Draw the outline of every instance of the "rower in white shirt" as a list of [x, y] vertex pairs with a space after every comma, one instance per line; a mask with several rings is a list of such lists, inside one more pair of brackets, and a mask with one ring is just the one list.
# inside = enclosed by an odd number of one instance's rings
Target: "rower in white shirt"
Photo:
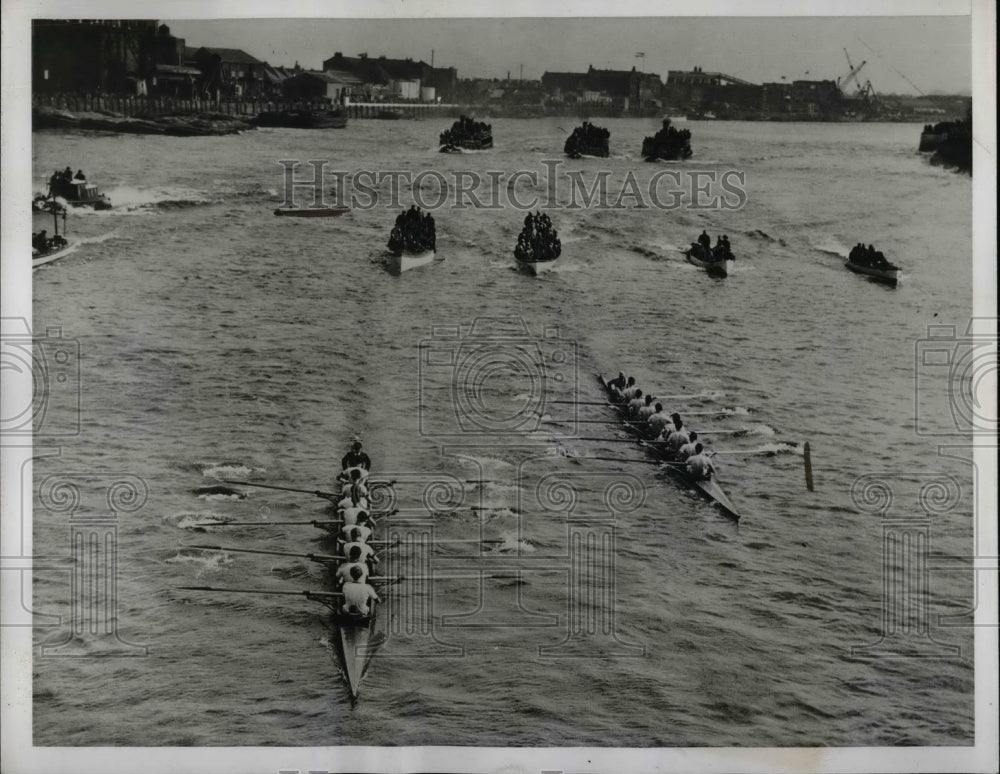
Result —
[[696, 431], [691, 431], [689, 434], [689, 441], [680, 447], [678, 454], [683, 460], [696, 454], [696, 447], [700, 445], [697, 441], [698, 437]]
[[649, 417], [647, 421], [647, 437], [652, 438], [659, 438], [670, 422], [668, 416], [664, 413], [662, 403], [656, 403], [654, 412]]
[[673, 412], [671, 419], [673, 423], [673, 427], [666, 436], [667, 445], [672, 451], [677, 452], [689, 439], [689, 434], [682, 422], [679, 414]]
[[357, 567], [362, 570], [362, 577], [361, 582], [366, 582], [369, 575], [369, 571], [366, 562], [362, 561], [360, 548], [354, 547], [349, 553], [346, 560], [338, 566], [335, 576], [338, 586], [342, 586], [343, 584], [352, 580], [352, 568]]
[[628, 415], [631, 417], [636, 417], [639, 409], [644, 405], [643, 397], [643, 393], [641, 389], [637, 389], [635, 393], [634, 397], [629, 400], [626, 410]]
[[362, 580], [362, 569], [354, 566], [351, 570], [351, 580], [343, 584], [344, 603], [341, 610], [344, 614], [367, 616], [371, 614], [371, 605], [381, 601], [373, 587]]
[[621, 398], [620, 402], [626, 403], [634, 397], [635, 393], [639, 388], [635, 381], [635, 378], [630, 376], [627, 380], [626, 386], [621, 392]]
[[341, 529], [341, 538], [345, 544], [352, 543], [367, 543], [372, 534], [372, 530], [367, 519], [366, 514], [364, 520], [359, 519], [359, 523], [352, 525], [345, 524]]
[[360, 561], [367, 562], [370, 568], [379, 563], [379, 560], [374, 549], [368, 544], [360, 540], [352, 541], [344, 543], [343, 550], [345, 556], [350, 556], [353, 548], [357, 546], [360, 550], [361, 557]]
[[687, 469], [690, 475], [695, 478], [701, 480], [710, 479], [715, 472], [715, 468], [709, 457], [705, 454], [701, 443], [696, 443], [696, 453], [687, 459]]
[[637, 417], [640, 422], [647, 422], [649, 418], [655, 411], [652, 401], [654, 400], [654, 396], [647, 394], [645, 397], [645, 402], [638, 410]]

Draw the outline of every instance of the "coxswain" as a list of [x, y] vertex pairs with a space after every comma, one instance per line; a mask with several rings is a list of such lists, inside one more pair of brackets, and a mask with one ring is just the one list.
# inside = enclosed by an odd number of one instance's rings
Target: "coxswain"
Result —
[[366, 582], [369, 574], [368, 568], [365, 562], [361, 561], [361, 549], [355, 546], [348, 554], [345, 562], [341, 563], [336, 570], [335, 577], [337, 585], [342, 586], [345, 582], [350, 582], [352, 570], [356, 567], [360, 569], [362, 573], [361, 582]]
[[350, 571], [350, 580], [344, 583], [342, 589], [344, 596], [344, 603], [342, 607], [342, 612], [349, 615], [369, 616], [371, 612], [371, 604], [377, 603], [381, 601], [373, 587], [366, 582], [361, 567], [352, 567]]
[[342, 469], [345, 470], [349, 468], [360, 467], [367, 471], [371, 469], [371, 461], [367, 454], [362, 451], [362, 443], [356, 440], [352, 445], [351, 449], [342, 459]]
[[715, 471], [714, 466], [709, 457], [704, 452], [702, 443], [697, 443], [695, 447], [695, 454], [687, 459], [687, 469], [689, 474], [693, 477], [699, 480], [710, 479]]
[[689, 441], [678, 449], [678, 455], [683, 459], [685, 459], [696, 454], [696, 446], [698, 446], [698, 436], [696, 431], [691, 431], [689, 434]]
[[608, 382], [608, 387], [616, 389], [620, 392], [625, 386], [626, 382], [626, 378], [623, 372], [619, 370], [619, 376], [613, 379]]
[[638, 409], [637, 414], [639, 421], [644, 422], [648, 422], [649, 417], [654, 413], [655, 409], [652, 403], [654, 396], [647, 394], [645, 397], [645, 403]]

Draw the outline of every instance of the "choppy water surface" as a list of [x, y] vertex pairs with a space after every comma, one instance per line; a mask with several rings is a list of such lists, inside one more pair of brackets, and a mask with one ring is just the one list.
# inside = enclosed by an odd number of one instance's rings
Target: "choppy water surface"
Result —
[[[118, 608], [121, 639], [148, 647], [145, 659], [35, 659], [34, 742], [43, 745], [483, 745], [744, 746], [970, 744], [973, 737], [973, 672], [970, 628], [932, 626], [934, 640], [959, 649], [957, 656], [917, 659], [861, 657], [850, 649], [879, 642], [885, 627], [883, 527], [879, 516], [852, 501], [851, 486], [862, 474], [890, 474], [895, 513], [918, 517], [917, 492], [931, 477], [953, 475], [963, 490], [929, 525], [933, 556], [969, 556], [972, 542], [971, 469], [914, 431], [914, 357], [929, 323], [966, 324], [972, 307], [970, 180], [930, 167], [915, 152], [919, 126], [691, 123], [695, 156], [685, 166], [641, 163], [637, 150], [656, 122], [611, 120], [612, 159], [566, 162], [564, 171], [608, 169], [613, 192], [632, 170], [640, 184], [667, 168], [745, 171], [748, 202], [741, 210], [549, 210], [564, 245], [559, 270], [538, 280], [514, 272], [511, 252], [524, 214], [512, 208], [437, 211], [439, 264], [392, 277], [381, 254], [395, 211], [382, 208], [322, 220], [275, 219], [282, 159], [330, 159], [330, 169], [537, 170], [560, 151], [569, 121], [494, 120], [495, 151], [454, 157], [435, 153], [439, 121], [354, 122], [344, 131], [272, 130], [225, 138], [170, 138], [51, 133], [33, 135], [36, 188], [56, 166], [83, 166], [118, 205], [109, 213], [73, 212], [69, 232], [84, 242], [71, 257], [34, 272], [34, 328], [55, 327], [80, 342], [81, 430], [56, 456], [35, 461], [35, 483], [66, 475], [81, 485], [84, 511], [107, 511], [102, 487], [127, 473], [144, 480], [150, 493], [141, 509], [121, 512], [118, 527]], [[179, 584], [298, 590], [324, 588], [323, 570], [304, 558], [193, 551], [197, 542], [295, 552], [329, 550], [310, 526], [195, 530], [203, 520], [285, 521], [323, 518], [323, 501], [308, 495], [248, 488], [244, 499], [198, 496], [193, 490], [229, 478], [313, 489], [327, 487], [349, 439], [361, 436], [378, 469], [394, 476], [399, 518], [432, 520], [438, 539], [490, 537], [482, 558], [466, 545], [442, 546], [424, 569], [451, 576], [496, 566], [509, 577], [395, 586], [396, 622], [351, 708], [321, 605], [297, 597], [182, 593]], [[487, 432], [473, 449], [460, 412], [516, 417], [542, 394], [599, 402], [595, 375], [622, 369], [663, 396], [701, 431], [750, 430], [714, 439], [723, 484], [744, 515], [737, 526], [654, 467], [600, 405], [549, 404], [550, 423], [527, 428], [514, 448]], [[613, 627], [582, 643], [567, 639], [568, 535], [615, 526]], [[729, 235], [738, 257], [734, 274], [720, 283], [687, 263], [680, 252], [702, 230]], [[846, 272], [841, 257], [859, 240], [875, 243], [904, 268], [904, 283], [893, 291]], [[934, 572], [926, 603], [933, 620], [972, 608], [971, 574]], [[68, 515], [35, 503], [35, 554], [69, 555]], [[69, 616], [69, 573], [42, 569], [35, 574], [35, 609]], [[943, 376], [934, 372], [920, 404], [924, 421], [939, 429], [952, 422]], [[469, 335], [475, 318], [523, 318], [529, 334], [488, 341]], [[461, 481], [459, 509], [436, 505], [426, 489], [432, 480]], [[622, 480], [640, 494], [609, 511], [605, 492]], [[802, 442], [811, 442], [817, 491], [804, 490]], [[65, 640], [69, 627], [39, 628], [38, 646]], [[396, 550], [386, 560], [416, 576], [412, 554]], [[456, 379], [480, 379], [480, 394], [455, 393]], [[564, 493], [553, 481], [576, 489], [570, 525]], [[517, 193], [544, 193], [546, 184], [520, 181]], [[588, 615], [604, 610], [601, 598], [581, 604]], [[537, 357], [551, 366], [543, 383]]]

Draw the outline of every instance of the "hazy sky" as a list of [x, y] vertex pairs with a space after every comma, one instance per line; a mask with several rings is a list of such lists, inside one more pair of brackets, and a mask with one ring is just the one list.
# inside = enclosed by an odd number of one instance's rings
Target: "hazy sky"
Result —
[[591, 64], [599, 68], [629, 69], [634, 66], [665, 77], [668, 69], [690, 69], [697, 65], [708, 71], [720, 71], [756, 82], [801, 79], [835, 79], [848, 73], [845, 47], [855, 65], [867, 59], [861, 81], [870, 80], [878, 93], [971, 92], [971, 25], [969, 16], [923, 16], [919, 17], [692, 18], [562, 19], [411, 19], [164, 20], [187, 44], [239, 48], [272, 64], [291, 65], [297, 61], [304, 67], [317, 69], [336, 52], [431, 60], [432, 49], [436, 66], [455, 66], [462, 77], [518, 77], [522, 64], [525, 78], [538, 79], [545, 70], [581, 71]]

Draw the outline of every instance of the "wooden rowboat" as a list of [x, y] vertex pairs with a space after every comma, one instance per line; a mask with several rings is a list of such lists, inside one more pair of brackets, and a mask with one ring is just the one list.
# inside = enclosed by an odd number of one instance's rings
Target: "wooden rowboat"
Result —
[[390, 252], [389, 268], [392, 273], [397, 274], [429, 264], [438, 259], [434, 250], [430, 250], [418, 252], [405, 250], [397, 253]]
[[52, 262], [64, 257], [73, 251], [78, 243], [69, 241], [63, 245], [47, 252], [34, 254], [32, 256], [32, 267], [33, 269]]
[[553, 271], [556, 263], [558, 259], [543, 261], [524, 261], [516, 259], [517, 264], [519, 269], [533, 276], [541, 275]]
[[[707, 499], [716, 504], [723, 513], [737, 522], [740, 518], [741, 514], [718, 483], [714, 477], [710, 479], [698, 479], [692, 476], [682, 467], [673, 464], [664, 466], [676, 479], [687, 487], [696, 489]], [[657, 458], [669, 463], [676, 463], [677, 461], [664, 446], [646, 443], [642, 443], [643, 447]], [[632, 423], [626, 422], [625, 427], [641, 441], [641, 437], [638, 428]], [[598, 380], [610, 399], [611, 395], [607, 382], [603, 376], [598, 376]], [[623, 409], [615, 407], [620, 416]]]

